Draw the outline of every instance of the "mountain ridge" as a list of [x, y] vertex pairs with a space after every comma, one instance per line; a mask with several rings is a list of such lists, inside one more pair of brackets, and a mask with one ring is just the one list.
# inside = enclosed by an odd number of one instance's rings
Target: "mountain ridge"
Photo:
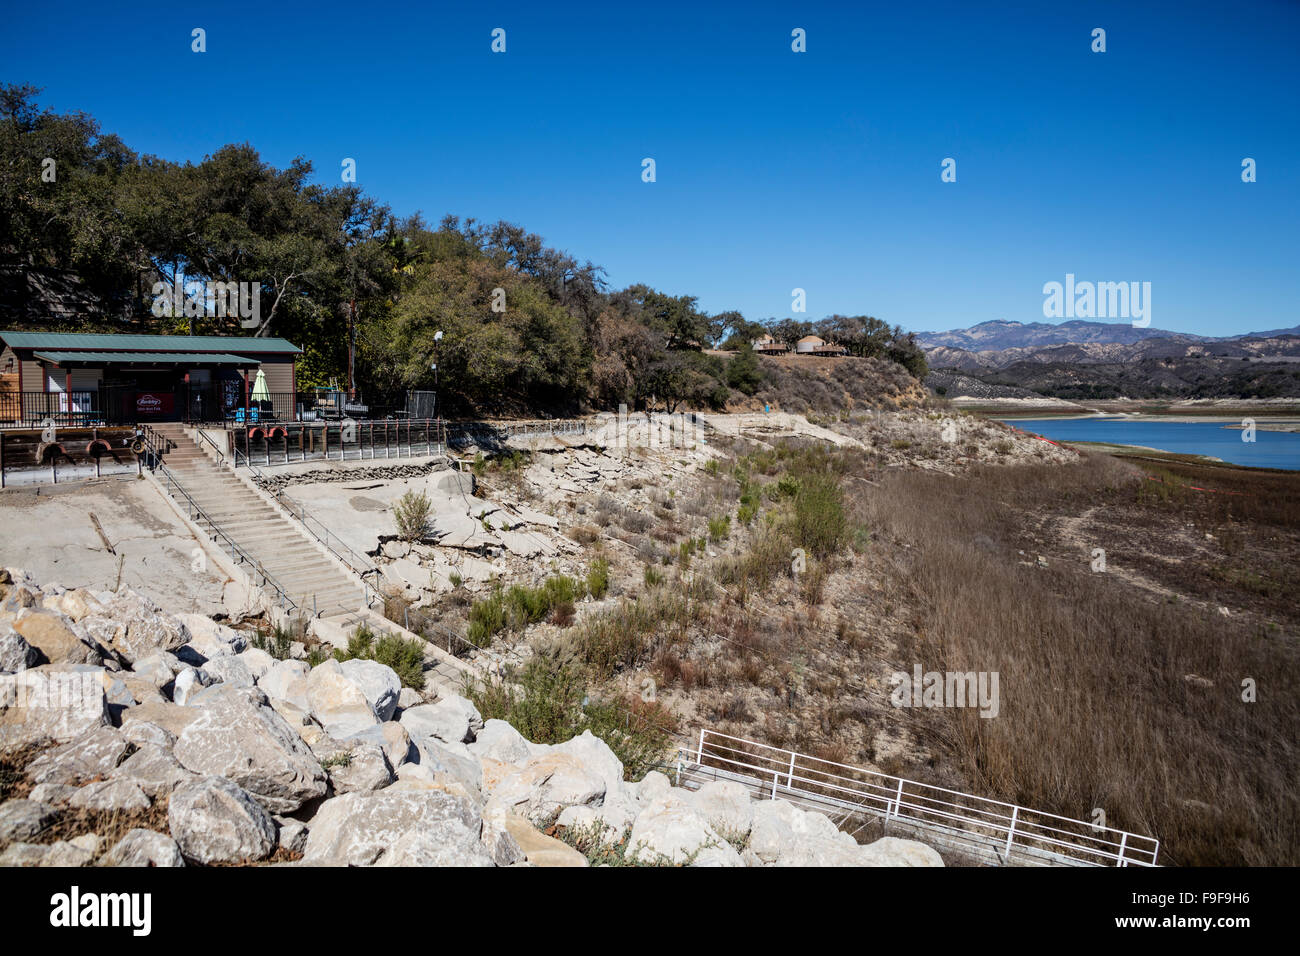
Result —
[[1026, 323], [1012, 320], [990, 320], [962, 329], [916, 332], [916, 341], [927, 350], [939, 347], [958, 348], [973, 352], [1042, 347], [1053, 345], [1106, 344], [1132, 345], [1148, 339], [1163, 339], [1178, 342], [1228, 342], [1251, 338], [1268, 338], [1300, 334], [1300, 325], [1287, 329], [1278, 329], [1219, 337], [1177, 332], [1153, 327], [1136, 327], [1126, 322], [1104, 322], [1077, 319], [1059, 323], [1037, 322]]

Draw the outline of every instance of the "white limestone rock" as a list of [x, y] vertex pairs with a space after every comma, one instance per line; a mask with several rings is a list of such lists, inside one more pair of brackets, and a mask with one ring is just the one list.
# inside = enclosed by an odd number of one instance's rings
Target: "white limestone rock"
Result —
[[274, 850], [276, 843], [275, 825], [270, 815], [252, 795], [230, 780], [214, 775], [198, 779], [180, 788], [172, 795], [168, 808], [169, 830], [184, 857], [203, 864], [263, 859]]

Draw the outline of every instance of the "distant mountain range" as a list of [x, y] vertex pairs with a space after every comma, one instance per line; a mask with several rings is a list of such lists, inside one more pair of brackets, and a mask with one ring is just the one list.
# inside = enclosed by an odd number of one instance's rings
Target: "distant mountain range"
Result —
[[1152, 397], [1264, 397], [1300, 395], [1300, 327], [1224, 337], [1209, 337], [1122, 324], [1077, 320], [1060, 324], [989, 321], [964, 330], [917, 334], [933, 373], [927, 384], [942, 388], [951, 396], [962, 394], [984, 397], [996, 392], [1008, 395], [1035, 393], [1067, 398]]
[[1249, 333], [1235, 336], [1216, 337], [1174, 332], [1151, 327], [1145, 328], [1134, 327], [1131, 323], [1119, 323], [1073, 320], [1058, 324], [1039, 322], [1026, 323], [1004, 320], [990, 320], [968, 328], [941, 332], [921, 332], [916, 335], [917, 342], [924, 348], [946, 347], [975, 351], [1036, 348], [1064, 344], [1131, 344], [1155, 338], [1186, 342], [1234, 341], [1246, 338], [1270, 338], [1285, 335], [1300, 335], [1300, 327]]

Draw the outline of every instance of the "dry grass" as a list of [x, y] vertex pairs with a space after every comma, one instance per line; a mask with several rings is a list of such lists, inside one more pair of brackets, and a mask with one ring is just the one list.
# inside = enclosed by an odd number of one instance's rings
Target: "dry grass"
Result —
[[[896, 576], [916, 608], [914, 642], [907, 655], [926, 670], [999, 672], [1002, 710], [996, 719], [980, 719], [973, 710], [953, 708], [924, 711], [951, 760], [976, 791], [1069, 816], [1088, 819], [1096, 807], [1105, 810], [1109, 825], [1161, 837], [1163, 862], [1174, 864], [1294, 864], [1300, 841], [1300, 813], [1294, 786], [1300, 714], [1293, 691], [1300, 681], [1294, 636], [1272, 633], [1183, 602], [1163, 603], [1114, 574], [1092, 574], [1085, 559], [1041, 568], [1018, 558], [1014, 544], [1030, 525], [1110, 499], [1132, 503], [1147, 493], [1145, 477], [1129, 466], [1099, 455], [1065, 468], [1029, 467], [974, 475], [968, 483], [919, 474], [890, 475], [856, 502], [867, 521], [901, 550]], [[1294, 483], [1273, 500], [1206, 502], [1177, 490], [1165, 503], [1144, 505], [1153, 526], [1180, 525], [1204, 508], [1295, 528]], [[1253, 679], [1260, 690], [1257, 703], [1242, 702], [1242, 681]], [[1253, 477], [1255, 495], [1274, 479]], [[1189, 680], [1188, 674], [1212, 680], [1210, 687]]]

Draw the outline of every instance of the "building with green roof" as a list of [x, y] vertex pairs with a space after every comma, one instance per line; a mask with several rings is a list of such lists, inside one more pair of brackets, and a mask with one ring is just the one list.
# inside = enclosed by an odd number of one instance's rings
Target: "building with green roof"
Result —
[[249, 407], [251, 390], [260, 371], [270, 397], [260, 411], [281, 420], [295, 417], [296, 360], [302, 349], [283, 339], [246, 336], [210, 336], [0, 331], [0, 425], [31, 425], [50, 417], [60, 422], [119, 424], [165, 420], [226, 421]]

